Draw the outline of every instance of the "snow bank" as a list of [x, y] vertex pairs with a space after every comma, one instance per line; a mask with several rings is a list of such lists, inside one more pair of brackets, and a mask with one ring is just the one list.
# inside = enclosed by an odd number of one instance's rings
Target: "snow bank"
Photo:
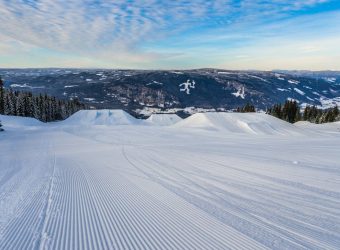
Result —
[[340, 122], [327, 123], [323, 124], [316, 124], [306, 121], [301, 121], [294, 124], [297, 127], [306, 131], [320, 132], [327, 133], [340, 133]]
[[169, 126], [175, 124], [183, 119], [181, 118], [175, 114], [153, 114], [145, 121], [149, 124], [160, 126]]
[[21, 117], [15, 116], [10, 116], [0, 115], [0, 120], [2, 124], [4, 129], [13, 128], [21, 128], [26, 127], [30, 128], [35, 127], [39, 127], [44, 125], [44, 123], [43, 123], [38, 120], [34, 118]]
[[129, 114], [122, 110], [83, 110], [79, 111], [61, 123], [65, 125], [120, 125], [132, 125], [140, 123], [140, 121], [133, 117]]
[[181, 128], [193, 128], [209, 130], [214, 130], [227, 131], [233, 133], [258, 134], [266, 135], [273, 134], [300, 134], [301, 130], [293, 125], [271, 116], [261, 113], [199, 113], [193, 115], [182, 121], [174, 125], [174, 127]]

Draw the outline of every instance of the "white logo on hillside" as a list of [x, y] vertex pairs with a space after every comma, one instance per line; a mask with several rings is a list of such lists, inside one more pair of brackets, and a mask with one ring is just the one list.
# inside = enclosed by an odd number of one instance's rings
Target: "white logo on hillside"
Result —
[[194, 89], [195, 88], [195, 84], [196, 84], [194, 80], [191, 83], [190, 80], [186, 80], [188, 81], [179, 85], [181, 88], [182, 86], [184, 87], [180, 89], [181, 92], [185, 91], [189, 96], [190, 93], [190, 89]]
[[235, 93], [233, 93], [231, 94], [237, 97], [241, 97], [239, 98], [245, 99], [245, 89], [246, 88], [242, 87]]

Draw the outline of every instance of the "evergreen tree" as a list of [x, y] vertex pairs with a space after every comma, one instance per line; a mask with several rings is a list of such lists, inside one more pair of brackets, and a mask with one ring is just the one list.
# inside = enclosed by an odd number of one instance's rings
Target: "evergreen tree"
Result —
[[309, 120], [310, 110], [311, 110], [310, 106], [307, 105], [304, 110], [302, 118], [304, 121], [308, 121]]
[[4, 98], [5, 99], [4, 108], [4, 114], [6, 115], [10, 115], [11, 111], [10, 113], [11, 106], [10, 102], [10, 98], [8, 94], [6, 94]]
[[278, 118], [286, 121], [292, 123], [299, 121], [303, 118], [303, 119], [307, 119], [310, 108], [308, 107], [304, 110], [303, 117], [300, 112], [300, 108], [297, 102], [293, 100], [287, 100], [284, 105], [279, 104], [275, 104], [272, 108], [267, 109], [267, 114], [269, 114]]
[[44, 122], [48, 122], [53, 121], [66, 119], [71, 115], [81, 109], [85, 109], [85, 105], [81, 103], [77, 99], [65, 101], [66, 100], [59, 100], [54, 97], [49, 96], [45, 94], [45, 95], [34, 96], [31, 92], [23, 92], [13, 91], [10, 89], [3, 89], [3, 114], [7, 115], [18, 116], [33, 117]]
[[242, 108], [238, 107], [236, 111], [236, 112], [241, 113], [242, 113], [256, 112], [255, 106], [248, 103], [243, 107]]
[[282, 118], [287, 121], [291, 123], [293, 123], [299, 120], [300, 118], [300, 112], [299, 107], [296, 101], [294, 100], [287, 100], [284, 105], [282, 109]]
[[332, 111], [336, 121], [337, 120], [338, 120], [340, 112], [339, 113], [339, 109], [337, 105], [333, 108], [333, 110]]
[[4, 131], [3, 127], [2, 129], [2, 124], [0, 120], [0, 132]]
[[0, 114], [4, 114], [5, 99], [4, 98], [4, 86], [3, 86], [4, 84], [2, 79], [0, 75]]
[[280, 119], [282, 119], [282, 108], [281, 104], [275, 104], [271, 109], [270, 107], [267, 111], [267, 114], [269, 114]]
[[333, 108], [324, 110], [318, 109], [315, 105], [311, 106], [307, 105], [304, 110], [302, 115], [300, 112], [300, 109], [296, 101], [286, 101], [284, 105], [278, 104], [273, 105], [273, 107], [268, 108], [266, 113], [268, 114], [289, 122], [296, 122], [301, 120], [308, 121], [314, 123], [325, 123], [332, 122], [340, 120], [340, 114], [339, 109], [337, 105]]
[[[276, 104], [271, 108], [267, 109], [267, 114], [269, 114], [278, 118], [286, 121], [292, 123], [294, 123], [302, 119], [300, 109], [297, 102], [293, 100], [287, 100], [283, 106], [280, 104]], [[303, 117], [308, 117], [308, 114], [309, 110], [307, 107], [304, 112]]]
[[23, 94], [19, 93], [18, 94], [16, 100], [16, 115], [19, 116], [25, 116], [25, 107], [24, 98]]

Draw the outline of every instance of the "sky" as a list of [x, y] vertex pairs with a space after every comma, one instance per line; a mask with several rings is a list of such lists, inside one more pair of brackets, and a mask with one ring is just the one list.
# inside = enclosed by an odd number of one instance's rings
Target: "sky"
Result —
[[277, 69], [340, 70], [340, 0], [334, 0], [210, 0], [88, 0], [0, 0], [0, 68], [57, 67], [88, 68], [177, 69], [208, 68], [269, 70]]

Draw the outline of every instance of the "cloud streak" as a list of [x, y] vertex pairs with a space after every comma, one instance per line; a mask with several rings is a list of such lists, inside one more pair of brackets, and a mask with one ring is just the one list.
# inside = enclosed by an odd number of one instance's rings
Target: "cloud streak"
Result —
[[[202, 35], [202, 43], [208, 42], [203, 39], [217, 31], [232, 32], [234, 37], [240, 36], [248, 30], [252, 29], [255, 24], [261, 26], [275, 25], [280, 20], [293, 17], [295, 13], [326, 4], [333, 0], [299, 0], [295, 1], [281, 0], [244, 0], [240, 1], [226, 0], [214, 0], [210, 1], [202, 0], [191, 1], [183, 0], [173, 1], [147, 0], [12, 0], [0, 0], [0, 29], [4, 38], [0, 44], [0, 52], [6, 50], [8, 54], [12, 49], [18, 48], [24, 52], [27, 48], [41, 52], [39, 48], [46, 52], [51, 51], [65, 53], [73, 57], [86, 58], [96, 58], [92, 61], [102, 60], [103, 65], [111, 65], [115, 67], [123, 67], [147, 65], [153, 66], [161, 60], [176, 60], [196, 43], [192, 38]], [[217, 35], [215, 40], [218, 46], [231, 40], [218, 40], [221, 35]], [[169, 45], [171, 40], [177, 40], [181, 48]], [[155, 45], [153, 50], [151, 44]]]

